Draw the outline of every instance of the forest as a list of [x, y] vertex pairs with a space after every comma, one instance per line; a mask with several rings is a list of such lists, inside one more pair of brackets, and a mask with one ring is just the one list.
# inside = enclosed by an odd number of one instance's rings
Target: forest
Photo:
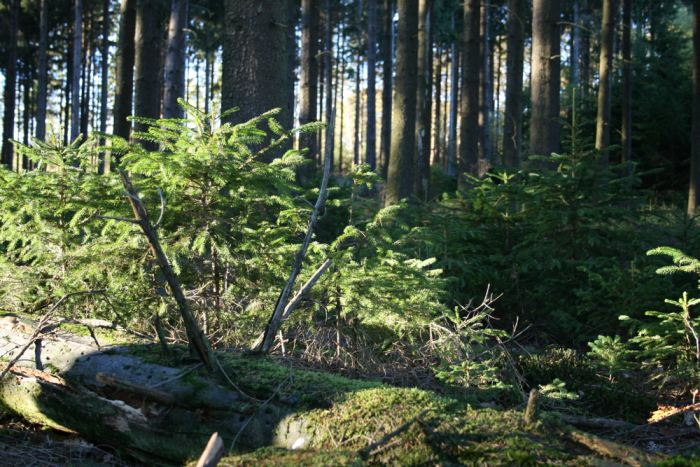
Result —
[[0, 165], [0, 465], [693, 465], [700, 461], [700, 0], [0, 0], [0, 112], [3, 117]]

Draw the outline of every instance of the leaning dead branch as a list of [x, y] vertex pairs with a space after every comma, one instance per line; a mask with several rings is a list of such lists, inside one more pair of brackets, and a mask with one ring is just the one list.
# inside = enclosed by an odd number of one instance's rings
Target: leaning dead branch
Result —
[[134, 214], [134, 219], [118, 218], [102, 216], [102, 218], [128, 222], [138, 225], [146, 237], [152, 252], [156, 258], [176, 302], [184, 322], [186, 331], [190, 344], [208, 370], [213, 371], [217, 369], [215, 358], [208, 340], [198, 325], [185, 297], [176, 275], [160, 244], [156, 228], [162, 219], [163, 215], [165, 202], [162, 193], [159, 189], [161, 202], [160, 215], [156, 224], [152, 224], [141, 200], [134, 188], [126, 172], [119, 170], [120, 177], [127, 194], [127, 198]]
[[[328, 144], [325, 153], [324, 169], [319, 194], [311, 215], [303, 242], [296, 254], [294, 263], [288, 279], [278, 298], [274, 311], [267, 325], [261, 342], [255, 342], [254, 349], [265, 353], [269, 351], [273, 344], [278, 331], [287, 314], [288, 316], [293, 308], [286, 312], [289, 302], [289, 298], [307, 252], [319, 214], [326, 200], [328, 183], [330, 178], [331, 162], [330, 146]], [[326, 131], [326, 140], [332, 140], [334, 132], [335, 113], [332, 111]], [[320, 275], [311, 283], [312, 287]], [[317, 270], [325, 271], [327, 267]], [[302, 292], [306, 288], [302, 287]]]

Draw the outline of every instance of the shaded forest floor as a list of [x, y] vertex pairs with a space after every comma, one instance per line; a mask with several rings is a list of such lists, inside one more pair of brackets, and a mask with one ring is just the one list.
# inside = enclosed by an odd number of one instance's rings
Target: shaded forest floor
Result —
[[[699, 465], [700, 429], [684, 424], [682, 415], [653, 426], [617, 420], [620, 425], [576, 427], [565, 417], [571, 414], [570, 408], [541, 395], [540, 414], [530, 424], [524, 419], [525, 402], [509, 400], [500, 392], [434, 390], [439, 384], [416, 374], [391, 377], [409, 387], [412, 382], [427, 385], [426, 389], [392, 386], [372, 380], [341, 377], [325, 368], [310, 369], [313, 364], [288, 357], [258, 357], [226, 352], [220, 354], [227, 371], [238, 376], [237, 382], [245, 392], [261, 399], [282, 401], [296, 408], [294, 416], [303, 421], [298, 433], [286, 433], [291, 438], [310, 435], [314, 440], [307, 439], [308, 449], [292, 450], [266, 446], [253, 451], [240, 451], [231, 445], [235, 454], [224, 458], [220, 465], [352, 465], [375, 464], [412, 465], [523, 465], [544, 464], [567, 465]], [[46, 430], [4, 414], [0, 419], [0, 465], [140, 465], [119, 456], [120, 446], [96, 446], [79, 437]], [[132, 350], [144, 360], [165, 363], [153, 346], [135, 346]], [[188, 357], [183, 349], [167, 359], [168, 366], [181, 366]], [[588, 422], [601, 419], [584, 414], [573, 417]], [[626, 398], [635, 399], [639, 394], [627, 393]]]

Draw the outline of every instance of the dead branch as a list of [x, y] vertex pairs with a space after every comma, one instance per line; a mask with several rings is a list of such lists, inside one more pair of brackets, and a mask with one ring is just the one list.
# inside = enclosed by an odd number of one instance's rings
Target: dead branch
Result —
[[[130, 221], [138, 225], [146, 237], [152, 252], [155, 256], [177, 304], [184, 323], [189, 342], [207, 369], [213, 371], [217, 368], [214, 355], [211, 350], [210, 344], [197, 323], [185, 297], [182, 289], [169, 261], [161, 247], [157, 232], [149, 219], [147, 212], [133, 186], [126, 172], [119, 170], [120, 176], [124, 187], [127, 193], [127, 198], [134, 214], [134, 219]], [[164, 200], [161, 195], [161, 212], [164, 208]]]
[[224, 453], [224, 446], [222, 441], [217, 432], [213, 433], [199, 459], [195, 467], [216, 467]]
[[635, 448], [604, 439], [586, 432], [576, 430], [572, 430], [567, 434], [570, 439], [585, 446], [589, 449], [602, 455], [613, 458], [635, 467], [639, 467], [655, 465], [661, 460], [660, 456], [649, 454]]
[[[328, 182], [330, 177], [331, 161], [330, 147], [328, 144], [324, 156], [325, 158], [323, 176], [318, 197], [311, 214], [304, 240], [296, 254], [294, 263], [289, 277], [278, 298], [273, 314], [272, 314], [264, 332], [262, 343], [254, 350], [259, 350], [263, 352], [268, 352], [272, 346], [275, 337], [284, 319], [285, 309], [288, 303], [288, 299], [297, 277], [300, 272], [320, 212], [324, 205], [327, 193]], [[330, 116], [329, 123], [326, 130], [326, 136], [327, 140], [332, 140], [335, 117], [335, 113], [333, 111]]]

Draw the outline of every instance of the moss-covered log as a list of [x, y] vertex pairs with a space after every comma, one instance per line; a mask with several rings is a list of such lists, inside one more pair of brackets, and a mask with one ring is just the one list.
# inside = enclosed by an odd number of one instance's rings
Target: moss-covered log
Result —
[[[218, 432], [229, 452], [222, 465], [355, 465], [369, 462], [394, 465], [473, 464], [503, 465], [547, 463], [577, 465], [599, 463], [601, 456], [568, 439], [561, 425], [546, 414], [533, 423], [525, 424], [520, 410], [477, 409], [468, 400], [442, 397], [425, 390], [390, 387], [371, 381], [354, 380], [319, 372], [294, 370], [264, 356], [249, 356], [223, 351], [216, 357], [245, 396], [198, 368], [168, 365], [155, 345], [133, 345], [98, 349], [93, 340], [56, 330], [43, 337], [40, 356], [44, 371], [35, 370], [35, 355], [24, 356], [10, 376], [0, 383], [0, 401], [15, 412], [32, 421], [63, 430], [73, 431], [94, 442], [111, 445], [148, 463], [180, 463], [197, 458], [212, 432]], [[20, 347], [33, 330], [30, 323], [0, 318], [0, 354]], [[184, 357], [175, 350], [169, 359]]]

